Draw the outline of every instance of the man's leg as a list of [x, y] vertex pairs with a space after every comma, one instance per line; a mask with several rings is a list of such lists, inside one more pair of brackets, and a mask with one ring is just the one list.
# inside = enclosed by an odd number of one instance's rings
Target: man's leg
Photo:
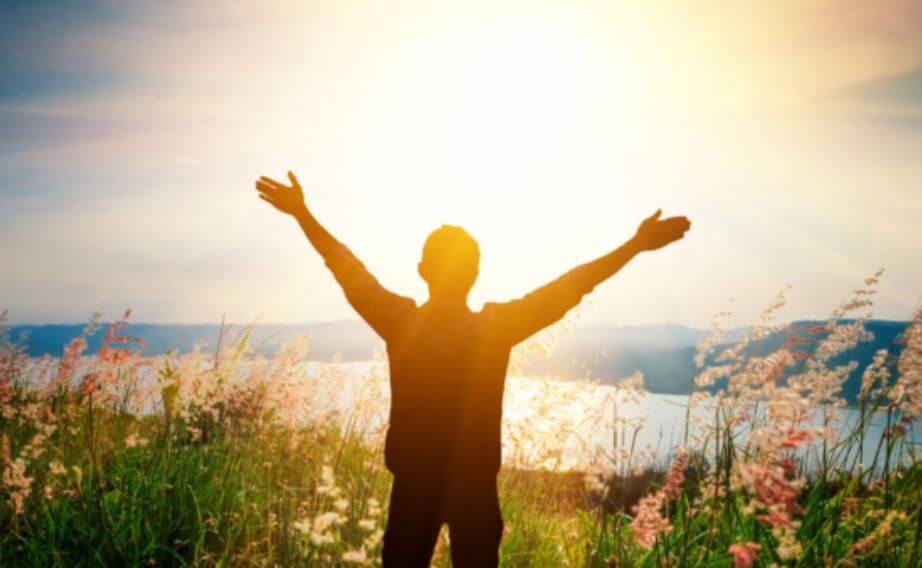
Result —
[[476, 567], [494, 567], [498, 565], [498, 551], [503, 532], [503, 524], [496, 487], [495, 475], [469, 478], [453, 483], [447, 498], [447, 514], [452, 562], [455, 568]]
[[442, 520], [439, 509], [440, 501], [437, 489], [431, 480], [424, 481], [419, 479], [395, 476], [391, 494], [387, 525], [383, 539], [382, 561], [384, 568], [425, 568], [429, 567], [432, 554], [441, 528]]

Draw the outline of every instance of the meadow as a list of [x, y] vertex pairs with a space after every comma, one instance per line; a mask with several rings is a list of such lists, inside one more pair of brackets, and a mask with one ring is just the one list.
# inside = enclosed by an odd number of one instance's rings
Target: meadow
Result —
[[[856, 422], [843, 422], [841, 384], [855, 366], [829, 363], [864, 340], [878, 280], [876, 273], [834, 309], [825, 325], [793, 331], [776, 319], [785, 297], [774, 299], [742, 341], [721, 342], [722, 313], [716, 317], [712, 335], [698, 345], [699, 374], [690, 388], [682, 439], [667, 448], [637, 447], [644, 419], [618, 410], [644, 396], [642, 375], [628, 377], [613, 391], [611, 415], [574, 411], [582, 400], [599, 395], [592, 381], [563, 383], [567, 387], [507, 385], [507, 408], [513, 416], [504, 424], [504, 466], [498, 478], [506, 527], [500, 555], [503, 566], [922, 566], [922, 467], [918, 464], [917, 420], [922, 413], [922, 310], [917, 311], [896, 346], [880, 351], [862, 375]], [[24, 339], [0, 334], [0, 564], [7, 566], [104, 565], [280, 565], [355, 566], [378, 565], [391, 480], [381, 457], [387, 407], [385, 366], [371, 368], [365, 381], [347, 383], [336, 365], [308, 367], [309, 338], [298, 338], [269, 358], [254, 352], [246, 329], [221, 335], [213, 349], [145, 357], [142, 345], [131, 338], [128, 315], [106, 325], [106, 338], [96, 355], [84, 355], [85, 337], [75, 337], [59, 357], [28, 357]], [[576, 464], [573, 449], [588, 443], [581, 433], [605, 427], [612, 432], [611, 446]], [[781, 349], [767, 355], [753, 356], [746, 347], [771, 333], [789, 334]], [[518, 362], [550, 349], [559, 328], [524, 345], [516, 354]], [[443, 532], [432, 564], [449, 566], [450, 535]], [[349, 405], [340, 404], [347, 389]]]

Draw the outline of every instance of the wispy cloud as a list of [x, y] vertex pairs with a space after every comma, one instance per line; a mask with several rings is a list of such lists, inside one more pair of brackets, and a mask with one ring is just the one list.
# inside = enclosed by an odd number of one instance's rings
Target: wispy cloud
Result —
[[894, 118], [903, 118], [915, 125], [922, 126], [922, 67], [904, 73], [876, 78], [851, 85], [836, 92], [834, 99], [838, 102], [860, 110]]

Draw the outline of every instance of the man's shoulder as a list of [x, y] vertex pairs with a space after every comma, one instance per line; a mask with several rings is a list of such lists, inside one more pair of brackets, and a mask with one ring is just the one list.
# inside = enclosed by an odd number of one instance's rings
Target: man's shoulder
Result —
[[485, 302], [482, 307], [480, 313], [495, 316], [501, 316], [507, 314], [511, 311], [516, 311], [523, 303], [523, 298], [515, 298], [505, 301], [497, 301]]
[[510, 302], [486, 302], [475, 315], [488, 326], [498, 329], [502, 328], [503, 323], [511, 317], [510, 306]]
[[415, 299], [409, 297], [395, 294], [394, 305], [395, 310], [401, 315], [410, 316], [418, 312], [419, 308]]
[[485, 318], [494, 318], [501, 314], [502, 310], [503, 302], [485, 302], [482, 306], [479, 312], [474, 312], [478, 315]]

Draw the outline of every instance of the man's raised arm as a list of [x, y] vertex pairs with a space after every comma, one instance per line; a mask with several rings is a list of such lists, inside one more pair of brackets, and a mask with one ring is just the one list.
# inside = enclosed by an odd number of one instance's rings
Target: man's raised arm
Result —
[[620, 247], [605, 255], [571, 270], [555, 280], [533, 291], [520, 299], [490, 306], [497, 315], [507, 339], [512, 343], [517, 343], [559, 320], [596, 286], [615, 274], [640, 252], [656, 250], [683, 238], [691, 225], [687, 217], [674, 217], [660, 220], [661, 210], [642, 222], [634, 236]]
[[306, 205], [302, 188], [293, 172], [287, 172], [291, 185], [287, 185], [264, 176], [255, 183], [260, 198], [274, 206], [278, 210], [295, 218], [310, 243], [321, 256], [343, 290], [349, 303], [380, 336], [385, 339], [396, 324], [402, 309], [414, 305], [412, 300], [395, 294], [384, 288], [347, 247], [330, 234], [316, 219]]

